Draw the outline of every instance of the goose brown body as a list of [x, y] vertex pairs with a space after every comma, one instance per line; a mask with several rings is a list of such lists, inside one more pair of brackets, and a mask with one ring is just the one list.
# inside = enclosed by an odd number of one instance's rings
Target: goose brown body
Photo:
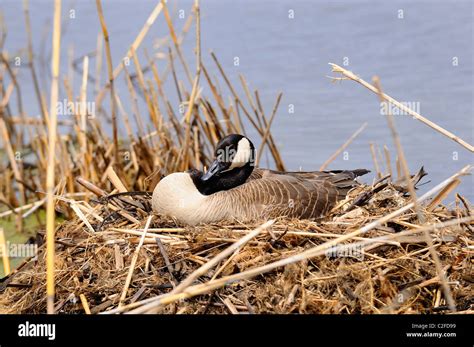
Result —
[[217, 144], [214, 161], [205, 173], [196, 170], [168, 175], [159, 182], [153, 192], [152, 205], [156, 212], [173, 217], [179, 221], [191, 225], [229, 220], [247, 221], [285, 216], [294, 218], [311, 219], [322, 217], [358, 183], [355, 178], [370, 172], [364, 169], [352, 170], [300, 172], [284, 172], [255, 168], [254, 152], [255, 148], [249, 139], [242, 135], [232, 134], [224, 138]]
[[243, 222], [284, 216], [303, 219], [312, 219], [324, 216], [337, 202], [345, 197], [348, 191], [359, 184], [355, 179], [359, 175], [366, 174], [367, 170], [315, 172], [281, 172], [264, 169], [255, 169], [245, 183], [231, 189], [217, 192], [210, 195], [204, 195], [196, 188], [189, 173], [174, 173], [164, 178], [155, 188], [152, 199], [152, 207], [157, 212], [172, 217], [185, 224], [194, 225], [201, 223], [208, 223], [237, 220]]
[[264, 169], [255, 169], [252, 173], [247, 182], [230, 190], [218, 192], [210, 196], [221, 204], [222, 208], [231, 209], [235, 218], [243, 221], [251, 219], [272, 218], [283, 216], [305, 219], [310, 219], [322, 217], [333, 208], [335, 204], [346, 196], [348, 191], [357, 185], [356, 177], [368, 171], [364, 170], [325, 172], [281, 172]]

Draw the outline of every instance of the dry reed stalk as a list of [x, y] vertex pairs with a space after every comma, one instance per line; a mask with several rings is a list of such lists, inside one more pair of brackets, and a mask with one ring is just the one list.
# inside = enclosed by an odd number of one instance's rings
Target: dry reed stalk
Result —
[[[11, 82], [4, 92], [3, 89], [4, 89], [3, 84], [4, 83], [0, 84], [0, 85], [4, 95], [1, 101], [0, 106], [3, 108], [5, 108], [8, 104], [11, 96], [13, 92], [15, 87], [13, 82]], [[3, 80], [3, 73], [2, 71], [2, 76], [0, 76]]]
[[169, 48], [168, 46], [168, 53], [170, 65], [171, 72], [172, 74], [173, 80], [176, 90], [180, 104], [182, 104], [184, 100], [183, 98], [181, 89], [179, 84], [178, 79], [175, 68], [174, 63], [173, 53], [170, 46]]
[[[85, 188], [100, 197], [106, 197], [108, 193], [93, 184], [87, 181], [81, 177], [77, 177], [76, 181]], [[124, 210], [120, 209], [120, 208], [110, 203], [106, 206], [115, 211], [130, 221], [135, 224], [140, 224], [139, 220], [138, 220]], [[127, 192], [126, 187], [124, 187], [120, 180], [113, 179], [113, 184], [116, 184]], [[108, 172], [113, 178], [113, 173]], [[109, 177], [106, 172], [105, 176]]]
[[[244, 77], [240, 74], [240, 79], [245, 91], [248, 100], [256, 116], [260, 131], [259, 132], [261, 137], [265, 136], [263, 134], [264, 128], [268, 128], [268, 122], [267, 122], [263, 108], [260, 102], [258, 91], [255, 90], [255, 96], [257, 104], [258, 110], [255, 106], [251, 95], [248, 89], [248, 84]], [[269, 143], [269, 147], [272, 152], [276, 158], [275, 162], [277, 166], [282, 165], [283, 163], [279, 152], [276, 148], [276, 146], [271, 132], [268, 136]]]
[[[182, 161], [181, 170], [184, 171], [189, 168], [189, 148], [191, 144], [190, 135], [191, 137], [191, 116], [195, 108], [195, 105], [198, 93], [201, 70], [201, 42], [199, 1], [195, 0], [196, 32], [196, 71], [193, 83], [192, 84], [192, 90], [188, 102], [188, 106], [184, 117], [185, 125], [186, 126], [184, 143], [182, 147], [182, 152], [180, 151], [178, 158], [183, 158]], [[189, 70], [183, 58], [182, 58], [180, 49], [175, 36], [166, 6], [165, 7], [165, 17], [170, 28], [170, 32], [177, 51], [190, 80], [191, 82]]]
[[1, 31], [0, 42], [0, 51], [3, 51], [4, 45], [6, 39], [7, 33], [6, 22], [4, 18], [3, 11], [0, 11], [0, 26]]
[[[113, 228], [114, 227], [110, 228], [106, 231], [100, 232], [103, 233], [117, 232], [119, 233], [133, 235], [142, 237], [146, 230], [142, 229], [127, 229]], [[186, 237], [182, 235], [165, 235], [157, 234], [153, 232], [152, 233], [150, 228], [147, 231], [148, 238], [156, 238], [172, 240], [186, 239]]]
[[88, 56], [86, 55], [83, 60], [83, 72], [82, 83], [80, 91], [80, 104], [81, 106], [79, 111], [80, 122], [79, 131], [78, 135], [81, 148], [82, 159], [84, 169], [83, 174], [88, 178], [88, 171], [89, 165], [87, 155], [87, 138], [86, 134], [87, 122], [87, 110], [86, 106], [87, 98], [87, 84], [88, 80], [89, 60]]
[[[46, 129], [40, 128], [37, 126], [44, 125], [44, 121], [41, 119], [30, 117], [23, 119], [17, 116], [13, 116], [8, 118], [8, 122], [11, 124], [30, 125], [34, 125], [36, 129], [41, 129], [42, 132]], [[67, 120], [58, 120], [58, 125], [68, 126], [72, 126], [74, 124], [73, 121]], [[39, 155], [43, 155], [43, 153], [36, 153]], [[44, 137], [46, 137], [46, 134], [44, 134]]]
[[113, 185], [118, 191], [122, 193], [124, 192], [128, 192], [128, 190], [120, 179], [115, 171], [112, 166], [109, 166], [106, 171], [106, 175]]
[[[162, 99], [166, 106], [166, 109], [168, 114], [169, 120], [172, 124], [178, 136], [178, 140], [181, 145], [180, 130], [180, 125], [178, 125], [178, 121], [176, 116], [173, 111], [169, 101], [166, 96], [163, 90], [163, 84], [162, 80], [159, 75], [157, 67], [154, 60], [150, 58], [146, 50], [145, 49], [145, 54], [153, 75], [154, 80], [157, 86], [158, 94]], [[157, 101], [156, 104], [157, 108], [160, 115], [163, 113], [158, 108], [159, 103]], [[149, 80], [150, 90], [153, 91], [152, 84]], [[158, 100], [158, 96], [153, 96], [153, 100]], [[170, 136], [165, 128], [162, 129], [168, 134], [165, 136]], [[162, 123], [164, 118], [161, 118]]]
[[224, 299], [220, 298], [220, 299], [223, 303], [229, 310], [231, 314], [239, 314], [239, 312], [234, 304], [231, 302], [229, 298]]
[[283, 94], [280, 92], [277, 97], [272, 113], [270, 119], [263, 135], [262, 138], [261, 144], [257, 155], [257, 165], [258, 167], [264, 149], [267, 142], [267, 140], [271, 133], [270, 131], [271, 129], [270, 128], [275, 116]]
[[144, 231], [141, 237], [140, 242], [136, 248], [132, 258], [128, 273], [122, 293], [120, 299], [119, 303], [119, 307], [121, 307], [126, 298], [128, 289], [131, 281], [140, 250], [142, 246], [146, 236], [147, 231], [153, 218], [153, 215], [150, 215], [147, 220], [145, 226]]
[[135, 51], [132, 51], [132, 55], [137, 72], [138, 81], [144, 95], [145, 99], [151, 119], [156, 131], [159, 133], [160, 126], [159, 125], [157, 115], [153, 106], [153, 102], [150, 97], [149, 92], [148, 94], [147, 89], [141, 66], [140, 65], [138, 58]]
[[104, 218], [98, 214], [96, 212], [99, 206], [97, 206], [94, 208], [92, 207], [88, 204], [84, 202], [84, 204], [82, 204], [78, 202], [77, 201], [75, 205], [84, 213], [88, 215], [86, 216], [91, 216], [100, 222], [104, 222]]
[[233, 116], [234, 120], [232, 123], [234, 127], [236, 130], [236, 132], [241, 134], [246, 133], [242, 120], [239, 113], [237, 111], [236, 107], [234, 107], [231, 97], [229, 97], [229, 104], [230, 112]]
[[[280, 235], [291, 235], [304, 237], [309, 238], [335, 238], [340, 237], [340, 234], [334, 233], [335, 234], [329, 233], [322, 233], [312, 232], [296, 231], [288, 230], [282, 231], [276, 230], [272, 230], [272, 233], [276, 235], [273, 236]], [[367, 240], [367, 238], [361, 237], [357, 237], [357, 236], [350, 239], [357, 240]], [[247, 233], [247, 231], [241, 230], [234, 230], [231, 232], [236, 233]], [[262, 232], [263, 235], [266, 232]], [[268, 231], [267, 234], [269, 234]]]
[[252, 109], [256, 117], [258, 125], [261, 130], [263, 130], [263, 125], [261, 117], [262, 117], [264, 112], [260, 113], [251, 95], [246, 79], [240, 74], [239, 73], [239, 78], [250, 106]]
[[[30, 19], [29, 10], [29, 4], [28, 0], [24, 0], [23, 5], [25, 17], [25, 26], [27, 34], [27, 38], [28, 42], [27, 44], [28, 52], [28, 58], [34, 86], [35, 91], [38, 101], [44, 124], [48, 127], [49, 116], [46, 103], [40, 89], [35, 67], [32, 42], [32, 36]], [[46, 136], [46, 135], [40, 126], [39, 128], [42, 135]]]
[[91, 313], [87, 300], [84, 294], [81, 293], [80, 295], [80, 299], [83, 307], [86, 314], [90, 315]]
[[94, 229], [86, 217], [81, 210], [76, 204], [78, 204], [74, 201], [69, 204], [69, 205], [74, 211], [79, 218], [87, 227], [91, 233], [95, 233], [95, 231]]
[[426, 208], [427, 211], [432, 211], [450, 194], [461, 182], [460, 180], [456, 180], [452, 182], [447, 186], [440, 192], [439, 192], [437, 196], [433, 198], [433, 199], [430, 203]]
[[[180, 233], [187, 232], [187, 229], [185, 228], [177, 228], [171, 227], [169, 228], [150, 228], [148, 229], [149, 233], [157, 232], [168, 233]], [[139, 228], [132, 230], [134, 231], [141, 232], [144, 230], [140, 228]], [[127, 231], [132, 231], [129, 229], [122, 229], [120, 230]], [[119, 229], [112, 228], [109, 230], [117, 230]]]
[[[402, 170], [407, 187], [413, 202], [413, 206], [420, 224], [424, 224], [426, 219], [418, 202], [414, 184], [411, 178], [408, 166], [398, 133], [395, 126], [392, 113], [388, 112], [386, 116], [391, 133], [397, 149], [397, 153], [400, 160]], [[425, 232], [424, 234], [427, 245], [428, 244], [430, 253], [436, 266], [437, 273], [442, 283], [443, 291], [451, 311], [456, 311], [455, 303], [449, 286], [438, 255], [433, 245], [433, 241], [429, 233]], [[386, 96], [382, 91], [379, 78], [375, 76], [373, 79], [374, 85], [377, 91], [377, 94], [381, 102], [385, 102], [389, 101]], [[455, 179], [450, 184], [459, 180]], [[443, 190], [447, 188], [448, 187], [444, 187]]]
[[100, 92], [100, 88], [102, 72], [103, 46], [103, 39], [102, 34], [100, 31], [97, 35], [96, 50], [96, 54], [95, 58], [96, 62], [95, 77], [95, 85], [94, 89], [96, 96]]
[[335, 152], [320, 166], [319, 171], [324, 171], [330, 163], [336, 159], [339, 154], [343, 152], [352, 142], [363, 130], [367, 127], [368, 123], [364, 123], [360, 128], [356, 130], [346, 142]]
[[393, 175], [391, 163], [390, 153], [387, 146], [385, 144], [384, 147], [384, 153], [386, 161], [387, 171], [388, 169], [388, 174], [390, 175], [389, 180], [390, 182], [393, 178]]
[[156, 243], [158, 246], [161, 254], [165, 263], [167, 269], [172, 279], [173, 288], [174, 287], [175, 287], [177, 281], [173, 273], [173, 269], [167, 252], [160, 238], [155, 238]]
[[76, 180], [76, 182], [85, 188], [99, 197], [106, 196], [107, 194], [107, 192], [105, 191], [81, 177], [77, 177]]
[[61, 0], [55, 0], [54, 7], [54, 21], [52, 37], [53, 48], [52, 63], [52, 76], [50, 100], [50, 117], [48, 133], [48, 155], [47, 178], [46, 184], [47, 198], [46, 232], [47, 254], [47, 313], [51, 314], [55, 313], [54, 307], [55, 285], [55, 239], [55, 215], [54, 202], [55, 174], [55, 155], [57, 131], [57, 110], [56, 106], [58, 98], [59, 87], [58, 82], [59, 78], [60, 58], [61, 22]]
[[200, 150], [198, 132], [198, 128], [197, 126], [193, 126], [193, 136], [194, 140], [195, 164], [194, 163], [195, 168], [199, 170], [203, 168], [201, 168], [200, 155]]
[[16, 208], [0, 213], [0, 218], [3, 218], [15, 213], [15, 214], [24, 210], [35, 207], [35, 206], [43, 204], [46, 199], [42, 199], [41, 201], [37, 201], [33, 203], [26, 204]]
[[[188, 82], [192, 85], [194, 85], [189, 68], [185, 60], [181, 50], [180, 44], [177, 37], [175, 33], [174, 27], [166, 5], [166, 1], [161, 0], [161, 4], [163, 8], [163, 12], [170, 34], [172, 40], [179, 59], [184, 69]], [[195, 10], [198, 17], [199, 15], [199, 10]]]
[[115, 264], [115, 268], [116, 270], [120, 270], [124, 268], [124, 261], [119, 245], [115, 244], [114, 247]]
[[158, 100], [158, 99], [155, 87], [154, 86], [151, 79], [147, 79], [146, 81], [148, 93], [150, 94], [151, 106], [153, 107], [154, 111], [158, 118], [158, 129], [159, 133], [166, 133], [166, 128], [164, 127], [164, 123], [163, 114], [161, 110], [158, 102], [155, 101]]
[[[390, 103], [394, 105], [401, 110], [409, 114], [414, 118], [420, 121], [424, 124], [427, 125], [438, 132], [446, 136], [470, 151], [474, 153], [474, 146], [468, 143], [462, 139], [455, 135], [416, 112], [384, 93], [382, 93], [383, 99]], [[347, 77], [347, 78], [359, 83], [374, 93], [378, 95], [379, 93], [376, 87], [365, 81], [356, 75], [352, 72], [345, 69], [333, 63], [328, 63], [332, 68], [332, 72], [340, 73]]]
[[381, 179], [382, 177], [382, 173], [381, 173], [377, 158], [377, 155], [375, 149], [375, 144], [371, 142], [370, 145], [370, 150], [372, 158], [374, 165], [375, 170], [377, 179]]
[[121, 208], [118, 207], [111, 204], [109, 204], [106, 206], [115, 212], [116, 212], [133, 223], [139, 225], [140, 223], [140, 221], [127, 212]]
[[200, 76], [202, 68], [201, 42], [201, 26], [200, 7], [199, 0], [195, 0], [194, 3], [194, 10], [196, 21], [196, 48], [195, 46], [196, 54], [196, 76]]
[[15, 154], [13, 150], [11, 141], [4, 119], [0, 117], [0, 132], [2, 135], [5, 150], [6, 149], [7, 153], [13, 172], [20, 194], [19, 198], [22, 206], [26, 203], [26, 198], [24, 186], [21, 182], [24, 182], [18, 163], [15, 157]]
[[271, 220], [266, 222], [257, 228], [240, 239], [238, 242], [234, 243], [225, 250], [209, 261], [201, 267], [195, 271], [188, 277], [179, 284], [170, 294], [175, 294], [179, 293], [183, 291], [197, 279], [208, 271], [216, 265], [221, 261], [230, 255], [237, 250], [242, 248], [245, 244], [265, 230], [269, 227], [276, 221]]
[[[225, 81], [232, 93], [236, 101], [236, 105], [239, 105], [242, 110], [246, 116], [250, 121], [250, 122], [258, 132], [260, 136], [264, 136], [262, 128], [258, 126], [252, 118], [230, 83], [214, 53], [211, 52], [211, 55], [224, 78]], [[280, 154], [271, 134], [270, 134], [268, 139], [269, 141], [268, 146], [269, 144], [270, 151], [274, 159], [277, 170], [282, 171], [286, 171], [285, 166], [281, 158]], [[267, 127], [268, 125], [264, 116], [262, 112], [263, 127]]]
[[[151, 27], [154, 23], [156, 19], [161, 12], [163, 8], [161, 1], [155, 7], [146, 21], [144, 25], [129, 48], [124, 58], [131, 58], [133, 53], [137, 50], [146, 36]], [[96, 100], [97, 104], [100, 105], [102, 100], [103, 99], [108, 88], [110, 88], [110, 84], [106, 84], [103, 88], [98, 94]], [[122, 70], [123, 68], [123, 59], [121, 59], [120, 62], [113, 71], [113, 79], [116, 79]]]
[[[263, 130], [259, 126], [254, 120], [243, 104], [229, 80], [217, 58], [215, 54], [211, 51], [211, 56], [215, 63], [226, 84], [231, 92], [236, 102], [236, 104], [240, 106], [247, 118], [258, 132], [260, 136], [263, 136]], [[269, 141], [269, 145], [272, 155], [274, 159], [277, 170], [281, 171], [285, 171], [285, 167], [280, 157], [278, 150], [275, 145], [272, 141], [272, 137], [270, 135]]]
[[[101, 2], [101, 0], [96, 0], [96, 5], [99, 18], [101, 25], [103, 35], [105, 44], [106, 58], [108, 74], [108, 81], [110, 89], [110, 101], [113, 132], [114, 154], [115, 163], [119, 164], [118, 155], [119, 151], [118, 140], [118, 132], [116, 114], [116, 102], [114, 84], [114, 78], [111, 52], [108, 32], [103, 13]], [[121, 66], [121, 64], [118, 65]]]
[[124, 65], [125, 77], [130, 96], [132, 105], [132, 110], [138, 130], [138, 134], [140, 138], [143, 138], [145, 133], [143, 122], [140, 113], [139, 113], [137, 97], [129, 74], [127, 70]]
[[377, 146], [378, 157], [380, 160], [381, 165], [382, 169], [383, 177], [386, 174], [388, 174], [388, 169], [386, 170], [385, 164], [384, 157], [381, 150], [379, 149], [381, 148]]
[[11, 272], [10, 261], [9, 256], [9, 252], [4, 232], [4, 229], [0, 227], [0, 249], [2, 256], [3, 265], [4, 271], [4, 276], [8, 276]]
[[236, 249], [233, 254], [217, 269], [211, 278], [210, 282], [211, 281], [215, 280], [220, 273], [226, 268], [235, 257], [239, 254], [240, 250], [241, 249]]
[[396, 164], [397, 176], [397, 180], [401, 179], [401, 174], [402, 176], [401, 171], [400, 161], [397, 155], [396, 158]]
[[[123, 120], [127, 134], [130, 144], [129, 143], [130, 154], [133, 159], [135, 156], [133, 144], [135, 143], [135, 138], [134, 138], [132, 129], [128, 115], [123, 106], [119, 96], [116, 93], [116, 102], [121, 115], [122, 115]], [[138, 171], [138, 166], [135, 166], [135, 170]]]
[[191, 117], [195, 108], [195, 102], [197, 98], [199, 86], [200, 74], [200, 69], [196, 74], [193, 85], [190, 97], [188, 103], [188, 107], [184, 116], [186, 129], [185, 129], [184, 142], [178, 160], [182, 158], [182, 171], [186, 170], [189, 166], [189, 161], [188, 155], [191, 142], [190, 138], [191, 134]]
[[[212, 81], [205, 66], [203, 64], [202, 69], [202, 70], [209, 86], [212, 94], [218, 105], [221, 111], [224, 118], [224, 119], [228, 119], [229, 118], [225, 104], [225, 103], [215, 84]], [[203, 108], [206, 112], [207, 112], [207, 108]]]
[[69, 85], [71, 90], [71, 94], [74, 94], [74, 72], [75, 67], [74, 54], [74, 45], [70, 44], [67, 51], [68, 62], [67, 65], [67, 72], [64, 78], [64, 79]]
[[[0, 52], [0, 58], [4, 65], [8, 74], [9, 74], [11, 81], [14, 86], [16, 91], [17, 107], [21, 118], [25, 121], [26, 117], [23, 108], [22, 95], [19, 83], [18, 82], [15, 71], [12, 70], [9, 63], [4, 54]], [[17, 134], [18, 138], [17, 146], [22, 146], [23, 144], [24, 135], [23, 130]], [[33, 136], [31, 129], [27, 127], [29, 137], [32, 138]]]
[[[178, 44], [181, 46], [182, 42], [183, 42], [185, 37], [189, 31], [194, 21], [194, 19], [193, 12], [191, 12], [182, 28], [181, 32], [178, 38], [177, 39]], [[169, 60], [168, 63], [163, 73], [163, 82], [166, 81], [168, 76], [171, 71], [171, 63]], [[162, 46], [163, 47], [167, 45], [169, 41], [169, 37], [165, 37], [161, 43], [157, 44], [158, 47]], [[191, 11], [195, 11], [195, 8], [194, 3], [192, 7], [194, 9]], [[160, 4], [161, 6], [161, 1]]]

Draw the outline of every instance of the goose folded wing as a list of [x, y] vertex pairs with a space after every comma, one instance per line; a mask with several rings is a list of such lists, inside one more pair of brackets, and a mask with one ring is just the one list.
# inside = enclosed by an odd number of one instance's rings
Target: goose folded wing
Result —
[[234, 215], [238, 218], [246, 219], [270, 218], [281, 216], [304, 218], [317, 218], [327, 212], [339, 198], [339, 193], [336, 184], [326, 179], [322, 179], [317, 175], [306, 175], [281, 173], [269, 170], [256, 170], [257, 175], [253, 176], [245, 184], [224, 192], [214, 194], [216, 199], [220, 199], [224, 205], [232, 208]]

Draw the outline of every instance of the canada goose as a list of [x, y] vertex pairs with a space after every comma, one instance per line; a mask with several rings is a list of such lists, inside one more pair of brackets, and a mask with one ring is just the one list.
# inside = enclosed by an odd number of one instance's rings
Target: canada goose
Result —
[[206, 173], [196, 170], [171, 174], [163, 178], [154, 189], [152, 200], [152, 207], [155, 212], [173, 217], [178, 221], [191, 225], [229, 220], [245, 221], [283, 216], [305, 219], [317, 218], [323, 216], [334, 206], [337, 201], [344, 198], [349, 190], [359, 184], [354, 179], [370, 171], [363, 169], [342, 171], [284, 172], [255, 168], [255, 148], [251, 141], [242, 135], [232, 134], [224, 138], [217, 144], [214, 161]]

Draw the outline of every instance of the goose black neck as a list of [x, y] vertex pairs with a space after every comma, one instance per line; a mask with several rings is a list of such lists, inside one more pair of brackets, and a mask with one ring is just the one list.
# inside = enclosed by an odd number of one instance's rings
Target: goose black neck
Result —
[[210, 195], [220, 191], [228, 190], [236, 187], [246, 182], [246, 181], [251, 174], [254, 168], [254, 164], [249, 162], [245, 165], [223, 173], [216, 175], [205, 181], [201, 179], [203, 172], [196, 170], [192, 170], [189, 172], [192, 179], [196, 187], [202, 195]]

